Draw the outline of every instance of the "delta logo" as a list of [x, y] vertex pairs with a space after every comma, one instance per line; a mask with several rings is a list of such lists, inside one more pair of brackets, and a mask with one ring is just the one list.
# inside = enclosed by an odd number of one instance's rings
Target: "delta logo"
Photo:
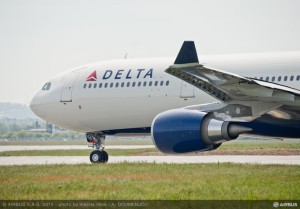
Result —
[[[106, 70], [103, 75], [102, 78], [102, 80], [115, 79], [115, 80], [124, 79], [140, 79], [153, 78], [153, 68], [152, 68], [148, 70], [144, 69], [140, 69], [132, 70], [133, 69], [125, 70], [119, 70], [115, 71], [111, 70]], [[86, 82], [92, 82], [97, 81], [97, 73], [95, 69], [86, 79]]]
[[87, 77], [86, 81], [97, 81], [97, 75], [96, 70], [94, 71]]

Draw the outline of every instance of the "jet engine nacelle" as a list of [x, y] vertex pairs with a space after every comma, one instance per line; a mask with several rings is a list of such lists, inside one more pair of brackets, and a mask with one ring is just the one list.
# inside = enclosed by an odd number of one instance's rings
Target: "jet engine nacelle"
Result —
[[175, 109], [158, 114], [152, 122], [151, 132], [152, 138], [154, 143], [159, 150], [164, 153], [181, 153], [212, 150], [218, 147], [222, 142], [235, 139], [242, 133], [245, 133], [251, 131], [251, 129], [213, 118], [211, 114], [196, 110], [180, 109]]

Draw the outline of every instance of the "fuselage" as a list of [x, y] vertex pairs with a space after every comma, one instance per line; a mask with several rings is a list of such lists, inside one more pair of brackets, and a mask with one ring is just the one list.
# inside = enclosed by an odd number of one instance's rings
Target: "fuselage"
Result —
[[[152, 59], [127, 59], [106, 61], [77, 67], [62, 73], [49, 80], [42, 89], [36, 94], [31, 103], [32, 110], [40, 117], [58, 126], [81, 132], [102, 132], [106, 134], [145, 134], [150, 132], [151, 123], [156, 115], [167, 110], [193, 105], [215, 102], [217, 100], [200, 90], [171, 75], [164, 71], [173, 63], [175, 58], [154, 58]], [[300, 90], [300, 52], [296, 52], [226, 55], [215, 55], [199, 57], [199, 62], [207, 66], [248, 77], [264, 80], [295, 88]]]

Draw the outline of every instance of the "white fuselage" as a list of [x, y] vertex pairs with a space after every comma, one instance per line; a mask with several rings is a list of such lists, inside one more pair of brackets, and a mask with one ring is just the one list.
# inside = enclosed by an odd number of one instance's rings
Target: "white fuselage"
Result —
[[[213, 97], [173, 76], [166, 73], [165, 70], [174, 63], [174, 58], [156, 58], [154, 59], [127, 59], [106, 61], [82, 66], [72, 69], [53, 78], [48, 82], [50, 87], [38, 92], [31, 102], [31, 108], [41, 118], [54, 124], [71, 130], [83, 132], [96, 132], [112, 130], [129, 130], [149, 128], [155, 116], [163, 111], [192, 105], [208, 103], [216, 101]], [[206, 66], [237, 74], [244, 76], [266, 80], [283, 85], [295, 88], [300, 90], [300, 52], [286, 52], [284, 53], [246, 54], [236, 55], [220, 55], [204, 56], [199, 58], [199, 62]], [[88, 79], [95, 70], [97, 74], [92, 79]]]

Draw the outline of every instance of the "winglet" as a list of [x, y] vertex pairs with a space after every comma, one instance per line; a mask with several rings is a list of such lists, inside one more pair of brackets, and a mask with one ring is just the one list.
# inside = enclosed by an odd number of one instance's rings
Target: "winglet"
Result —
[[184, 42], [174, 63], [175, 64], [182, 64], [195, 63], [199, 63], [197, 53], [195, 46], [194, 41], [184, 41]]

